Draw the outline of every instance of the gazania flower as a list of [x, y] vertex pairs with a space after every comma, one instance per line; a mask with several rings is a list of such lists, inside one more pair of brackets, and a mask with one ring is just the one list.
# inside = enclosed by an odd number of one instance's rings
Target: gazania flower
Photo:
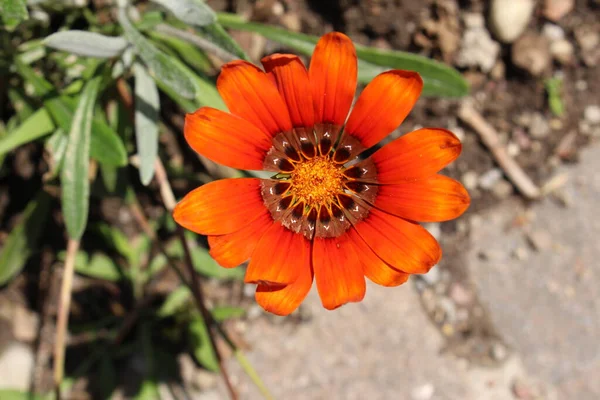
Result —
[[265, 309], [278, 315], [287, 315], [296, 309], [308, 293], [314, 279], [324, 308], [334, 309], [348, 302], [361, 301], [365, 294], [365, 277], [380, 285], [396, 286], [405, 282], [411, 274], [424, 274], [440, 260], [442, 252], [436, 240], [416, 222], [442, 221], [455, 218], [465, 211], [471, 201], [461, 183], [437, 173], [458, 157], [462, 147], [456, 136], [444, 129], [423, 128], [396, 139], [365, 159], [357, 157], [365, 150], [373, 146], [401, 124], [419, 97], [423, 83], [416, 72], [393, 70], [380, 74], [365, 88], [350, 113], [357, 83], [357, 59], [353, 43], [342, 33], [331, 33], [322, 37], [316, 46], [308, 71], [296, 55], [276, 54], [261, 59], [266, 72], [245, 61], [234, 61], [223, 66], [216, 85], [231, 113], [204, 107], [186, 116], [184, 132], [186, 140], [195, 151], [216, 162], [239, 169], [274, 171], [271, 179], [244, 178], [219, 180], [202, 186], [187, 194], [174, 211], [174, 219], [185, 228], [207, 236], [211, 254], [222, 267], [235, 267], [250, 259], [244, 282], [257, 284], [256, 300]]

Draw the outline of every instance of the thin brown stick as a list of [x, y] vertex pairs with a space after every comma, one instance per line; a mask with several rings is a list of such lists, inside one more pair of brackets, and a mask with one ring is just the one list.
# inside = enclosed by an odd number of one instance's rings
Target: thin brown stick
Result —
[[488, 147], [498, 164], [503, 170], [508, 177], [522, 194], [529, 199], [535, 199], [540, 196], [541, 191], [523, 170], [508, 153], [500, 141], [498, 134], [494, 128], [489, 124], [485, 120], [474, 108], [469, 100], [462, 102], [458, 113], [458, 117], [472, 128], [480, 137], [483, 143]]
[[65, 345], [65, 339], [67, 331], [69, 312], [70, 308], [73, 277], [74, 273], [75, 259], [80, 243], [78, 239], [69, 239], [67, 245], [67, 251], [65, 263], [58, 307], [58, 311], [56, 335], [54, 351], [54, 378], [56, 399], [61, 400], [60, 384], [61, 385], [64, 375]]
[[[177, 229], [177, 233], [180, 239], [184, 249], [185, 261], [185, 265], [192, 280], [191, 287], [195, 303], [208, 327], [209, 338], [216, 355], [219, 365], [220, 371], [229, 392], [230, 398], [236, 400], [238, 396], [232, 384], [220, 353], [213, 333], [214, 321], [210, 312], [206, 307], [205, 298], [199, 278], [193, 266], [193, 262], [189, 245], [182, 228], [178, 224]], [[159, 185], [164, 204], [168, 211], [172, 212], [176, 204], [176, 200], [168, 180], [167, 174], [160, 158], [157, 158], [155, 169], [155, 177]]]

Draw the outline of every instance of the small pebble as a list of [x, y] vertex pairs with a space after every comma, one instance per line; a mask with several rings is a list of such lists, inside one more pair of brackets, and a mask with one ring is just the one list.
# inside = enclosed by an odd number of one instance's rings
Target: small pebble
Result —
[[526, 248], [521, 246], [520, 246], [515, 249], [514, 250], [512, 254], [515, 259], [520, 261], [524, 261], [528, 259], [529, 254]]
[[536, 112], [532, 116], [531, 122], [529, 126], [529, 131], [530, 135], [534, 138], [539, 139], [546, 137], [550, 132], [550, 126], [546, 118], [540, 113]]
[[441, 277], [440, 269], [438, 268], [432, 268], [429, 272], [425, 274], [419, 275], [418, 276], [429, 285], [433, 285], [439, 281]]
[[592, 125], [600, 124], [600, 106], [596, 105], [590, 105], [585, 108], [584, 113], [584, 117], [585, 121]]
[[506, 347], [503, 345], [499, 343], [495, 343], [492, 347], [491, 351], [492, 355], [493, 358], [497, 360], [503, 360], [507, 357], [508, 353]]
[[553, 58], [560, 63], [564, 65], [570, 64], [574, 59], [574, 54], [575, 52], [574, 47], [571, 42], [565, 39], [562, 39], [555, 41], [550, 44], [550, 52]]
[[554, 41], [564, 39], [565, 35], [564, 30], [558, 25], [550, 23], [545, 23], [542, 29], [542, 31], [543, 35], [547, 37], [549, 40]]
[[550, 248], [552, 244], [552, 237], [550, 233], [544, 230], [536, 230], [527, 233], [527, 238], [529, 242], [533, 249], [537, 251], [541, 251], [546, 250]]
[[472, 190], [476, 188], [477, 186], [478, 180], [478, 176], [476, 172], [474, 171], [467, 171], [462, 175], [461, 180], [467, 190]]
[[495, 183], [491, 190], [493, 194], [497, 197], [501, 199], [503, 199], [511, 195], [513, 191], [513, 187], [511, 183], [504, 179], [501, 179]]
[[435, 388], [433, 384], [429, 383], [427, 383], [420, 386], [414, 388], [411, 392], [411, 399], [414, 400], [431, 400], [435, 392]]
[[454, 302], [450, 299], [446, 297], [442, 297], [438, 302], [439, 307], [443, 310], [445, 319], [445, 323], [449, 324], [453, 324], [456, 320], [456, 306]]
[[517, 143], [510, 141], [507, 145], [507, 152], [511, 157], [515, 157], [520, 154], [520, 147]]
[[486, 172], [479, 178], [478, 183], [481, 188], [488, 190], [492, 189], [496, 182], [502, 178], [502, 171], [497, 168], [493, 168]]
[[456, 282], [451, 286], [449, 294], [452, 300], [457, 304], [461, 306], [467, 306], [473, 303], [475, 298], [474, 293], [470, 290], [466, 288], [461, 284]]
[[533, 0], [521, 0], [517, 1], [511, 0], [492, 0], [490, 8], [490, 21], [491, 27], [495, 35], [502, 41], [506, 43], [511, 43], [519, 37], [525, 29], [531, 17], [535, 7], [536, 2]]
[[575, 82], [575, 88], [579, 91], [586, 91], [588, 88], [588, 83], [584, 80], [579, 80]]

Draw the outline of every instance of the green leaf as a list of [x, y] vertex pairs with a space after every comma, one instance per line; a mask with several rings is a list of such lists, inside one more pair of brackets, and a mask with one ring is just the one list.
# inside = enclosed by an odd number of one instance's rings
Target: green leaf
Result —
[[19, 23], [29, 18], [25, 0], [0, 0], [0, 16], [2, 20], [4, 26], [6, 26], [9, 30], [13, 30]]
[[134, 398], [136, 400], [153, 400], [160, 399], [160, 392], [158, 388], [158, 384], [154, 381], [149, 379], [142, 382], [138, 391]]
[[49, 137], [45, 144], [45, 148], [50, 156], [49, 166], [50, 170], [45, 175], [45, 179], [57, 177], [61, 169], [68, 141], [67, 135], [59, 128]]
[[209, 337], [208, 329], [205, 322], [199, 314], [196, 314], [188, 326], [188, 330], [189, 340], [192, 352], [197, 361], [204, 367], [209, 370], [215, 372], [219, 372], [219, 366], [217, 358]]
[[116, 263], [110, 257], [103, 253], [94, 253], [88, 263], [78, 264], [76, 262], [75, 269], [77, 273], [91, 277], [108, 281], [115, 282], [120, 281], [124, 275], [122, 271]]
[[187, 303], [191, 296], [191, 292], [187, 286], [183, 286], [178, 288], [169, 294], [159, 309], [157, 313], [158, 316], [164, 318], [169, 317], [173, 315], [179, 310]]
[[198, 28], [198, 32], [203, 36], [207, 37], [214, 43], [226, 51], [244, 60], [249, 61], [249, 58], [242, 49], [237, 43], [225, 30], [219, 23], [214, 23], [214, 24]]
[[[50, 114], [50, 116], [59, 127], [65, 132], [69, 132], [74, 112], [77, 106], [76, 100], [65, 96], [50, 96], [54, 91], [54, 87], [47, 81], [36, 73], [30, 66], [26, 64], [17, 57], [14, 61], [17, 71], [27, 83], [32, 85], [35, 95], [42, 97], [51, 97], [44, 102], [44, 106]], [[91, 151], [91, 157], [104, 164], [119, 166], [126, 166], [128, 161], [126, 150], [120, 137], [103, 121], [97, 115], [92, 122]], [[17, 145], [13, 145], [9, 140], [5, 152], [23, 143], [19, 141]], [[5, 150], [2, 143], [0, 140], [0, 149]], [[49, 133], [41, 134], [38, 131], [39, 138]], [[43, 117], [38, 117], [40, 121], [44, 121]], [[45, 119], [49, 116], [46, 114]], [[38, 129], [34, 127], [33, 130]]]
[[[430, 96], [458, 97], [467, 95], [469, 90], [468, 84], [458, 71], [444, 64], [419, 55], [400, 51], [377, 49], [355, 44], [359, 65], [358, 77], [360, 82], [367, 84], [378, 74], [388, 69], [401, 69], [417, 71], [422, 77], [424, 82], [423, 94]], [[310, 57], [319, 38], [314, 36], [292, 32], [272, 26], [245, 21], [237, 15], [222, 13], [217, 15], [219, 22], [226, 27], [259, 33], [269, 39], [278, 42]]]
[[147, 39], [133, 27], [126, 15], [125, 9], [120, 8], [118, 14], [119, 21], [123, 27], [125, 35], [134, 46], [142, 59], [154, 73], [155, 78], [171, 88], [181, 96], [188, 99], [195, 98], [194, 86], [186, 74], [181, 71], [172, 61], [168, 56], [159, 50]]
[[160, 104], [158, 90], [154, 81], [150, 76], [144, 66], [138, 64], [134, 64], [135, 88], [135, 127], [136, 141], [140, 165], [139, 168], [140, 179], [143, 185], [148, 185], [154, 176], [155, 164], [158, 154], [159, 127], [158, 125]]
[[[92, 128], [90, 156], [101, 163], [116, 166], [123, 166], [127, 165], [127, 153], [120, 137], [103, 121], [96, 115], [91, 122]], [[69, 132], [76, 106], [75, 100], [63, 96], [48, 99], [44, 104], [56, 122], [65, 132]]]
[[226, 306], [219, 306], [212, 309], [211, 313], [217, 322], [221, 322], [227, 319], [236, 318], [242, 317], [245, 313], [245, 309], [240, 307]]
[[38, 395], [32, 393], [9, 389], [0, 389], [0, 399], [5, 400], [44, 400], [45, 397]]
[[194, 265], [194, 269], [199, 273], [205, 276], [223, 279], [243, 279], [246, 271], [242, 268], [223, 268], [211, 257], [207, 249], [198, 246], [191, 249], [191, 254]]
[[21, 271], [29, 257], [37, 250], [37, 244], [40, 236], [44, 229], [45, 223], [49, 212], [50, 198], [45, 192], [39, 192], [35, 199], [30, 201], [22, 215], [20, 221], [11, 231], [0, 251], [0, 286], [5, 284]]
[[89, 165], [93, 110], [101, 81], [101, 77], [97, 77], [88, 82], [84, 88], [72, 121], [61, 175], [62, 193], [62, 209], [68, 234], [71, 239], [80, 239], [85, 229], [87, 222], [89, 206], [90, 185], [89, 180]]
[[99, 234], [110, 247], [124, 257], [130, 259], [135, 251], [132, 247], [132, 244], [128, 237], [118, 228], [105, 223], [99, 223], [92, 226], [91, 230], [96, 233]]
[[79, 56], [103, 58], [111, 58], [119, 56], [129, 44], [124, 37], [114, 37], [103, 35], [98, 33], [78, 30], [70, 30], [53, 33], [42, 41], [45, 45], [54, 49], [68, 52]]
[[156, 3], [161, 5], [169, 10], [177, 18], [188, 25], [199, 27], [212, 24], [216, 21], [216, 16], [213, 10], [202, 1], [196, 0], [152, 0]]
[[55, 126], [47, 111], [44, 109], [39, 109], [14, 130], [9, 132], [4, 138], [0, 139], [0, 154], [4, 154], [22, 145], [33, 141], [43, 137], [51, 133], [55, 130]]
[[195, 99], [197, 104], [190, 112], [195, 111], [200, 106], [208, 106], [222, 110], [227, 112], [227, 109], [215, 86], [214, 82], [197, 74], [179, 60], [174, 58], [172, 61], [179, 66], [184, 73], [191, 79], [195, 87], [196, 95]]
[[548, 97], [548, 104], [551, 111], [555, 116], [560, 117], [564, 114], [565, 110], [564, 104], [562, 100], [562, 78], [558, 77], [554, 77], [546, 80], [545, 85]]
[[164, 34], [160, 32], [153, 31], [148, 33], [155, 42], [171, 51], [171, 53], [188, 65], [195, 73], [206, 73], [210, 71], [214, 68], [210, 60], [204, 52], [192, 44], [175, 37]]

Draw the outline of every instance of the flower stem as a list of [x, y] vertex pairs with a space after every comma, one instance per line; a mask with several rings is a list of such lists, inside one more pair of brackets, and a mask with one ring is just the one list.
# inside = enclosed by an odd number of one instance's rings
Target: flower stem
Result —
[[[191, 288], [196, 305], [208, 327], [208, 336], [218, 361], [220, 371], [228, 390], [231, 399], [237, 399], [238, 397], [236, 392], [232, 385], [221, 355], [217, 346], [213, 331], [212, 331], [210, 322], [213, 318], [206, 306], [204, 294], [197, 274], [193, 266], [193, 261], [191, 255], [190, 249], [182, 228], [178, 224], [177, 229], [177, 233], [181, 241], [184, 250], [185, 264], [192, 281]], [[155, 174], [165, 206], [169, 212], [173, 212], [176, 202], [175, 198], [164, 167], [160, 158], [157, 158], [155, 168]]]
[[61, 385], [64, 375], [65, 347], [65, 339], [67, 331], [69, 312], [70, 308], [73, 277], [74, 273], [75, 259], [80, 243], [78, 239], [69, 239], [67, 246], [67, 251], [60, 294], [58, 309], [57, 326], [54, 350], [54, 378], [56, 399], [61, 400], [60, 384]]

